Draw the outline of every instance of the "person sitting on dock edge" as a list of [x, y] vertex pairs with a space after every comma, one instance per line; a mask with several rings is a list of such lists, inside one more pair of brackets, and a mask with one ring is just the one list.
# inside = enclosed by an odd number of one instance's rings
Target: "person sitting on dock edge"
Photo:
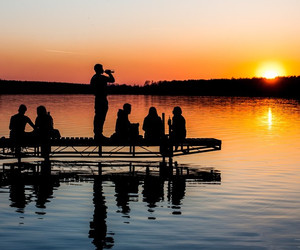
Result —
[[170, 139], [175, 142], [179, 143], [183, 142], [186, 137], [186, 123], [185, 119], [182, 115], [182, 111], [180, 107], [179, 106], [175, 106], [173, 110], [173, 113], [172, 122], [169, 118], [168, 123], [170, 131]]
[[127, 103], [123, 104], [123, 109], [119, 109], [117, 116], [117, 118], [115, 130], [116, 131], [111, 137], [112, 141], [113, 140], [124, 142], [132, 141], [138, 138], [138, 129], [139, 123], [132, 123], [130, 122], [128, 117], [131, 112], [131, 104]]
[[144, 118], [143, 127], [142, 127], [145, 132], [145, 137], [144, 135], [145, 140], [154, 142], [158, 142], [161, 138], [162, 139], [164, 133], [163, 128], [163, 124], [161, 118], [158, 116], [157, 111], [155, 107], [150, 107], [148, 115]]
[[[112, 74], [114, 72], [110, 70], [103, 70], [103, 66], [100, 64], [96, 64], [94, 67], [95, 72], [96, 72], [90, 81], [90, 84], [92, 88], [93, 92], [95, 96], [95, 104], [94, 109], [95, 107], [94, 126], [94, 138], [97, 140], [101, 140], [99, 141], [106, 139], [106, 138], [103, 134], [103, 128], [106, 116], [108, 110], [107, 89], [107, 85], [108, 83], [112, 83], [116, 82]], [[102, 73], [105, 73], [109, 76], [103, 75], [104, 74]]]
[[50, 149], [50, 140], [51, 134], [53, 130], [53, 119], [44, 106], [41, 106], [37, 107], [37, 116], [35, 122], [35, 136], [36, 134], [38, 140], [41, 144], [41, 152], [43, 157], [47, 158], [49, 157]]
[[19, 106], [18, 113], [14, 115], [11, 117], [9, 126], [10, 132], [10, 137], [13, 141], [14, 143], [18, 143], [23, 141], [26, 139], [27, 135], [26, 131], [25, 133], [25, 128], [28, 123], [34, 130], [35, 126], [29, 117], [25, 115], [27, 108], [24, 104], [22, 104]]

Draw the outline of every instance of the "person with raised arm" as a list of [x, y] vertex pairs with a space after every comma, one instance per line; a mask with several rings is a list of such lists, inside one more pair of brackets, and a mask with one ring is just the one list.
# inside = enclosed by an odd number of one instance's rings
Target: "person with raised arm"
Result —
[[[91, 78], [90, 82], [93, 92], [95, 96], [95, 104], [94, 109], [95, 107], [94, 126], [94, 139], [101, 141], [107, 139], [103, 134], [103, 128], [106, 117], [107, 111], [108, 111], [107, 88], [107, 84], [110, 83], [114, 83], [115, 81], [113, 74], [112, 76], [113, 71], [109, 70], [104, 70], [102, 65], [97, 63], [94, 67], [95, 73], [93, 77]], [[105, 73], [106, 75], [103, 74]]]

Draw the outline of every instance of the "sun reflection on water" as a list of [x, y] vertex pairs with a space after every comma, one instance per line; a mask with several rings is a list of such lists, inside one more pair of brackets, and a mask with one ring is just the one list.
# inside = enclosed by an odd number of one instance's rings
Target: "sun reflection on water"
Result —
[[268, 113], [268, 129], [271, 130], [272, 128], [273, 120], [272, 111], [270, 107], [269, 106]]
[[274, 124], [275, 120], [274, 113], [272, 109], [272, 107], [268, 107], [262, 114], [259, 119], [259, 122], [263, 131], [267, 130], [270, 131], [274, 129], [275, 123]]

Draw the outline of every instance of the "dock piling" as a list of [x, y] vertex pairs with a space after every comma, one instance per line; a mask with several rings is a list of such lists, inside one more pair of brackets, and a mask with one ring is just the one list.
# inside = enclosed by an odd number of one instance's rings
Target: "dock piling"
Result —
[[102, 174], [102, 164], [100, 161], [98, 164], [98, 175], [101, 176]]

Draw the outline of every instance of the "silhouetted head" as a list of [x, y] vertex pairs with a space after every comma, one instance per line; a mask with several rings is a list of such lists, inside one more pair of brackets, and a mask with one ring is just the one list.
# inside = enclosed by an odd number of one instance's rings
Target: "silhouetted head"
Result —
[[19, 107], [18, 111], [19, 113], [24, 115], [27, 110], [27, 107], [23, 104], [22, 103]]
[[48, 114], [47, 113], [45, 106], [41, 106], [37, 107], [37, 115], [39, 116], [44, 115]]
[[101, 74], [104, 73], [103, 66], [100, 64], [96, 64], [94, 67], [94, 69], [97, 74]]
[[174, 115], [181, 115], [182, 113], [182, 111], [180, 107], [179, 106], [175, 106], [177, 107], [174, 107], [173, 112]]
[[149, 110], [149, 116], [158, 116], [157, 111], [155, 107], [150, 107]]
[[131, 104], [127, 103], [126, 102], [123, 106], [123, 110], [128, 114], [132, 113], [131, 112]]

